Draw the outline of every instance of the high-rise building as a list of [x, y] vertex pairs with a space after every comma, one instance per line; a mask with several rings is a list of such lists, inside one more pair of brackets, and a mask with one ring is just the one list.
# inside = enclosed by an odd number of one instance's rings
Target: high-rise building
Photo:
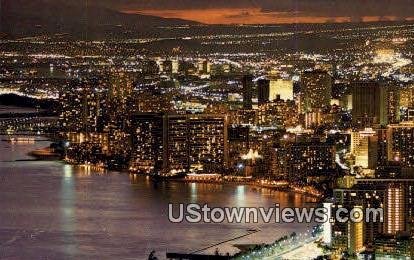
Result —
[[174, 59], [173, 58], [171, 68], [172, 74], [177, 74], [179, 71], [179, 62], [178, 58]]
[[[362, 208], [364, 213], [367, 208], [374, 209], [382, 209], [383, 201], [385, 191], [383, 186], [367, 185], [355, 185], [355, 181], [351, 181], [353, 182], [351, 186], [344, 188], [334, 189], [335, 206], [332, 215], [337, 214], [337, 209], [346, 208], [349, 212], [357, 206]], [[363, 216], [363, 226], [359, 228], [363, 228], [363, 241], [364, 245], [369, 245], [373, 243], [375, 237], [379, 234], [383, 232], [383, 224], [379, 218], [382, 215], [377, 215]], [[342, 240], [345, 236], [348, 240], [346, 246], [350, 247], [351, 238], [355, 237], [355, 228], [359, 227], [354, 225], [350, 225], [351, 223], [336, 221], [333, 227], [336, 239]], [[368, 218], [371, 221], [364, 221]], [[354, 246], [355, 248], [355, 241], [353, 241]]]
[[[133, 109], [130, 105], [132, 93], [133, 91], [134, 75], [120, 71], [112, 70], [109, 77], [109, 83], [108, 96], [106, 102], [106, 108], [104, 113], [105, 123], [104, 132], [108, 132], [109, 152], [110, 160], [112, 164], [121, 164], [125, 166], [127, 165], [130, 159], [131, 151], [130, 134], [129, 130], [131, 114]], [[113, 166], [115, 167], [120, 168], [120, 166]]]
[[308, 177], [327, 176], [335, 172], [336, 168], [335, 159], [335, 147], [330, 144], [318, 141], [310, 141], [296, 142], [284, 144], [283, 149], [278, 148], [275, 155], [280, 159], [279, 163], [281, 167], [284, 167], [290, 179], [296, 182], [306, 182]]
[[173, 104], [171, 103], [172, 97], [168, 94], [161, 94], [160, 92], [156, 91], [145, 90], [138, 93], [137, 97], [134, 97], [134, 101], [133, 105], [136, 106], [136, 110], [142, 112], [149, 112], [156, 113], [160, 112], [167, 113], [173, 111]]
[[246, 109], [252, 109], [253, 88], [253, 76], [251, 75], [246, 75], [242, 77], [243, 96], [243, 108]]
[[385, 86], [383, 86], [377, 82], [361, 82], [353, 84], [352, 89], [352, 118], [354, 126], [363, 127], [367, 127], [372, 126], [376, 124], [386, 125], [388, 121], [387, 112], [388, 111], [387, 106], [387, 90]]
[[405, 199], [404, 188], [402, 183], [388, 183], [385, 195], [385, 210], [384, 214], [385, 218], [385, 233], [390, 234], [394, 234], [394, 235], [398, 232], [405, 231], [406, 224], [405, 217], [406, 219]]
[[410, 88], [401, 90], [400, 95], [400, 101], [399, 106], [400, 104], [399, 110], [400, 108], [400, 117], [401, 121], [414, 121], [414, 85]]
[[389, 86], [387, 90], [387, 98], [386, 102], [387, 108], [387, 123], [391, 123], [394, 124], [400, 122], [401, 117], [400, 104], [400, 99], [401, 89], [398, 87], [393, 86]]
[[284, 100], [286, 101], [293, 100], [293, 82], [289, 80], [277, 79], [270, 79], [272, 80], [264, 79], [260, 79], [257, 81], [258, 95], [258, 100], [259, 104], [261, 104], [278, 99]]
[[157, 113], [136, 113], [131, 119], [132, 158], [130, 165], [130, 170], [148, 173], [158, 172], [169, 173], [197, 172], [208, 173], [218, 173], [228, 166], [228, 122], [226, 115], [204, 114], [191, 114], [181, 115]]
[[414, 122], [403, 122], [399, 124], [388, 125], [387, 132], [387, 148], [388, 160], [391, 161], [398, 162], [400, 165], [408, 167], [414, 167]]
[[[363, 218], [361, 217], [362, 218], [355, 221], [351, 221], [353, 220], [348, 221], [348, 252], [351, 254], [355, 254], [360, 252], [363, 251], [364, 247], [364, 227]], [[354, 205], [353, 210], [358, 210], [362, 212], [362, 206], [355, 206]]]
[[382, 233], [395, 235], [401, 232], [412, 232], [414, 225], [414, 173], [412, 168], [402, 168], [398, 169], [390, 168], [388, 174], [382, 173], [383, 177], [379, 178], [356, 179], [356, 185], [369, 185], [375, 190], [384, 194], [381, 198], [384, 210], [384, 223]]
[[330, 75], [326, 72], [321, 70], [316, 70], [312, 71], [306, 71], [302, 73], [301, 78], [301, 112], [305, 113], [307, 112], [311, 112], [322, 109], [329, 106], [331, 101], [332, 93], [332, 79]]
[[241, 156], [243, 154], [247, 154], [249, 150], [249, 132], [250, 128], [243, 126], [239, 126], [233, 125], [235, 126], [229, 126], [228, 129], [229, 153], [229, 167], [236, 170], [236, 171], [240, 176], [243, 172], [244, 168], [244, 164], [242, 163]]
[[71, 88], [63, 91], [60, 96], [62, 111], [59, 119], [62, 129], [67, 132], [102, 132], [105, 124], [104, 119], [105, 110], [107, 109], [107, 96], [108, 92], [104, 89], [95, 88], [99, 83], [93, 80], [84, 80], [81, 82], [72, 82], [70, 85]]
[[314, 128], [319, 126], [323, 123], [322, 116], [322, 112], [319, 110], [320, 111], [306, 112], [304, 116], [305, 128], [310, 129], [310, 128]]
[[[387, 244], [392, 243], [392, 238], [404, 234], [409, 234], [412, 229], [414, 221], [413, 215], [414, 207], [414, 176], [412, 168], [390, 167], [385, 167], [377, 174], [377, 178], [354, 178], [351, 186], [338, 189], [334, 189], [334, 214], [341, 208], [345, 207], [346, 209], [351, 210], [357, 206], [361, 206], [365, 215], [363, 215], [364, 220], [361, 227], [356, 226], [351, 223], [335, 222], [333, 226], [334, 241], [342, 241], [345, 233], [348, 239], [347, 246], [351, 253], [357, 252], [357, 238], [356, 229], [363, 229], [363, 246], [371, 248], [377, 253], [377, 251], [382, 254], [390, 250], [397, 254], [394, 247], [399, 247], [398, 244], [387, 248]], [[392, 236], [384, 240], [384, 236]]]
[[377, 166], [378, 150], [378, 139], [376, 131], [371, 128], [366, 128], [365, 130], [357, 131], [352, 131], [351, 136], [351, 147], [350, 151], [355, 157], [355, 166], [359, 166], [365, 169], [370, 169], [374, 170]]
[[200, 169], [205, 172], [220, 172], [227, 164], [228, 157], [227, 153], [228, 149], [228, 139], [227, 135], [228, 125], [226, 116], [212, 115], [205, 115], [189, 116], [188, 121], [188, 129], [190, 148], [189, 152], [190, 162], [190, 169], [192, 168], [196, 170]]
[[406, 108], [414, 108], [414, 86], [411, 86], [407, 87], [400, 89], [399, 102], [400, 106]]
[[132, 116], [131, 121], [131, 134], [132, 156], [130, 164], [130, 170], [148, 174], [149, 173], [158, 172], [162, 170], [164, 166], [165, 143], [166, 143], [164, 131], [165, 127], [165, 116], [161, 113], [137, 113]]
[[210, 74], [211, 70], [211, 64], [207, 59], [203, 59], [199, 61], [197, 65], [199, 66], [197, 66], [198, 68], [198, 72], [201, 74]]
[[407, 121], [414, 121], [414, 107], [412, 108], [407, 108], [401, 107], [401, 112], [400, 116], [401, 116], [400, 118], [402, 122]]
[[218, 172], [227, 166], [228, 158], [227, 128], [228, 124], [227, 115], [222, 115], [200, 114], [198, 115], [169, 115], [167, 119], [167, 164], [170, 171], [187, 172]]
[[187, 116], [185, 115], [180, 116], [168, 116], [167, 123], [167, 141], [168, 139], [167, 148], [167, 162], [169, 171], [183, 172], [187, 172], [190, 164], [189, 159], [189, 148], [188, 137]]
[[287, 101], [288, 100], [293, 100], [293, 83], [291, 80], [277, 79], [271, 79], [270, 82], [270, 89], [269, 94], [270, 100], [274, 100], [278, 97], [283, 100]]
[[387, 130], [385, 127], [381, 127], [376, 129], [377, 139], [378, 140], [377, 145], [377, 149], [378, 153], [377, 158], [377, 166], [381, 166], [388, 165], [388, 155], [387, 148], [388, 150], [387, 137]]
[[270, 81], [267, 79], [260, 79], [257, 81], [258, 97], [258, 101], [259, 105], [262, 104], [266, 103], [270, 101]]
[[277, 126], [290, 127], [297, 126], [299, 122], [299, 117], [298, 113], [297, 106], [294, 101], [288, 100], [276, 99], [271, 102], [264, 103], [259, 105], [257, 110], [257, 114], [258, 118], [257, 123], [262, 126]]

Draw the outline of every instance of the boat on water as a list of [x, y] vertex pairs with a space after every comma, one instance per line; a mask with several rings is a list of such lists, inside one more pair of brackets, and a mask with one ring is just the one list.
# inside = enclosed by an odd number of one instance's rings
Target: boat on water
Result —
[[31, 156], [39, 160], [57, 160], [61, 159], [61, 154], [56, 152], [55, 151], [55, 150], [49, 147], [45, 147], [47, 148], [38, 149], [29, 153], [29, 156]]

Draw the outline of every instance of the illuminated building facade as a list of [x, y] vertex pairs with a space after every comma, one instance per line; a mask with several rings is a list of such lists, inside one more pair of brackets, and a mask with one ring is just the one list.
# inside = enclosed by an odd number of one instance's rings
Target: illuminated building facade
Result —
[[400, 117], [401, 121], [414, 121], [414, 86], [410, 86], [400, 89], [399, 102], [400, 113]]
[[388, 155], [387, 148], [388, 150], [387, 135], [387, 129], [384, 127], [380, 128], [375, 129], [377, 136], [377, 153], [378, 151], [377, 160], [377, 166], [381, 166], [388, 165]]
[[[383, 170], [380, 174], [383, 177], [371, 178], [357, 178], [353, 177], [353, 181], [351, 185], [345, 188], [334, 189], [334, 200], [333, 215], [335, 215], [338, 209], [343, 208], [350, 210], [356, 207], [362, 207], [364, 214], [366, 209], [383, 209], [382, 220], [381, 219], [381, 214], [377, 212], [376, 222], [372, 212], [365, 216], [361, 226], [355, 223], [335, 221], [333, 225], [333, 245], [337, 248], [346, 248], [350, 254], [362, 252], [358, 248], [365, 248], [370, 249], [363, 254], [370, 254], [388, 259], [393, 258], [410, 257], [410, 238], [412, 234], [413, 214], [414, 205], [413, 202], [413, 195], [414, 175], [411, 168], [405, 168], [391, 167]], [[362, 247], [361, 244], [361, 229], [362, 231]]]
[[323, 121], [322, 118], [322, 114], [321, 110], [316, 110], [314, 111], [305, 113], [305, 120], [304, 118], [305, 123], [305, 127], [308, 128], [308, 129], [317, 127], [321, 125]]
[[274, 100], [275, 98], [276, 100], [279, 95], [279, 98], [286, 101], [288, 100], [292, 100], [294, 99], [293, 94], [293, 83], [291, 80], [277, 79], [271, 79], [270, 82], [270, 88], [269, 94], [270, 100]]
[[162, 94], [156, 91], [151, 92], [149, 91], [143, 91], [138, 93], [138, 94], [134, 99], [134, 104], [133, 104], [136, 108], [136, 112], [148, 112], [157, 113], [162, 112], [167, 113], [173, 111], [173, 106], [171, 102], [171, 96], [167, 94], [166, 95], [162, 95]]
[[173, 171], [181, 172], [188, 171], [190, 163], [189, 160], [189, 144], [187, 140], [188, 138], [187, 116], [183, 115], [184, 116], [174, 116], [168, 117], [167, 126], [167, 141], [168, 139], [167, 148], [167, 157], [168, 170]]
[[132, 116], [131, 136], [132, 142], [132, 156], [130, 164], [130, 170], [148, 174], [149, 173], [157, 172], [161, 171], [163, 167], [165, 146], [164, 132], [165, 126], [165, 116], [161, 113], [140, 113]]
[[211, 64], [207, 59], [203, 59], [198, 62], [198, 73], [201, 74], [210, 74], [211, 70]]
[[66, 134], [66, 139], [70, 145], [66, 152], [66, 161], [77, 164], [102, 164], [106, 163], [106, 161], [109, 149], [108, 142], [109, 144], [107, 133], [82, 133], [84, 132], [77, 133], [71, 132]]
[[294, 101], [276, 99], [274, 101], [259, 105], [257, 110], [258, 118], [258, 124], [262, 126], [271, 126], [292, 127], [298, 125], [299, 121], [298, 110], [297, 112], [297, 107]]
[[387, 175], [384, 171], [381, 178], [360, 179], [356, 179], [357, 185], [367, 185], [372, 187], [377, 191], [383, 191], [382, 202], [384, 209], [384, 227], [382, 233], [394, 235], [401, 232], [413, 232], [414, 216], [414, 173], [412, 168], [390, 168]]
[[376, 124], [385, 125], [388, 123], [387, 106], [388, 95], [386, 87], [381, 85], [377, 82], [359, 82], [352, 85], [352, 118], [354, 126], [363, 127], [368, 127], [372, 126]]
[[260, 79], [257, 81], [258, 95], [258, 100], [259, 104], [261, 104], [278, 99], [287, 101], [289, 100], [293, 101], [293, 82], [289, 80], [277, 79]]
[[248, 109], [246, 110], [252, 109], [253, 88], [253, 76], [251, 75], [244, 75], [242, 79], [242, 83], [243, 91], [242, 89], [243, 95], [243, 109]]
[[400, 122], [400, 97], [401, 91], [399, 87], [397, 87], [389, 86], [387, 90], [387, 101], [386, 99], [387, 107], [387, 122], [390, 124], [394, 124]]
[[197, 172], [208, 173], [220, 172], [228, 165], [228, 127], [227, 116], [207, 114], [196, 114], [178, 115], [158, 113], [137, 113], [132, 118], [132, 159], [129, 166], [131, 170], [145, 173], [160, 172], [172, 173], [189, 172]]
[[306, 71], [302, 73], [301, 78], [301, 90], [302, 94], [301, 99], [301, 112], [303, 113], [310, 112], [328, 107], [330, 103], [332, 95], [332, 79], [330, 75], [326, 72], [321, 70], [315, 70], [313, 71]]
[[308, 176], [328, 176], [334, 173], [336, 169], [335, 158], [335, 147], [331, 144], [315, 141], [308, 142], [296, 142], [284, 145], [284, 149], [278, 149], [277, 153], [279, 158], [284, 158], [280, 161], [286, 169], [289, 179], [296, 182], [306, 182]]
[[399, 102], [399, 103], [401, 107], [412, 108], [414, 107], [414, 86], [410, 86], [400, 89]]
[[375, 256], [380, 259], [413, 259], [414, 255], [413, 246], [411, 239], [410, 241], [410, 236], [406, 235], [381, 235], [376, 238], [374, 246], [375, 250]]
[[[351, 254], [355, 254], [360, 252], [363, 251], [364, 247], [364, 224], [362, 218], [361, 220], [353, 221], [349, 221], [348, 224], [348, 252]], [[353, 208], [354, 210], [358, 210], [358, 209], [362, 211], [362, 206], [354, 206]]]
[[387, 148], [388, 160], [396, 162], [403, 166], [410, 167], [414, 167], [414, 122], [403, 122], [399, 124], [388, 125], [387, 132], [387, 142], [388, 146]]
[[235, 125], [254, 125], [258, 124], [258, 110], [252, 110], [254, 109], [247, 110], [243, 109], [239, 109], [237, 110], [233, 110], [229, 111], [230, 123], [230, 124]]
[[200, 114], [198, 115], [169, 115], [167, 119], [167, 160], [169, 171], [188, 172], [217, 172], [227, 166], [228, 158], [228, 136], [227, 132], [228, 122], [227, 116], [223, 115], [216, 115]]
[[[383, 208], [383, 203], [385, 191], [385, 186], [361, 185], [352, 185], [352, 187], [335, 189], [333, 193], [335, 202], [332, 215], [335, 215], [337, 210], [344, 207], [350, 211], [357, 206], [364, 210], [368, 208]], [[355, 248], [355, 241], [350, 241], [351, 238], [355, 237], [355, 233], [351, 234], [357, 229], [363, 229], [363, 242], [365, 247], [373, 244], [374, 238], [383, 232], [383, 224], [380, 220], [367, 222], [363, 219], [362, 226], [349, 225], [350, 223], [335, 222], [333, 228], [333, 236], [336, 241], [348, 241], [345, 246], [350, 247], [351, 242]]]
[[394, 235], [398, 232], [405, 231], [405, 223], [406, 225], [405, 218], [408, 217], [404, 214], [406, 213], [405, 206], [405, 197], [403, 184], [399, 183], [392, 183], [387, 186], [385, 201], [385, 229], [385, 233]]
[[365, 169], [375, 169], [377, 165], [378, 149], [378, 138], [375, 130], [371, 128], [367, 128], [362, 131], [353, 131], [351, 134], [351, 147], [350, 151], [355, 157], [355, 165], [361, 167]]
[[227, 166], [228, 154], [228, 138], [227, 133], [228, 127], [227, 116], [202, 115], [204, 116], [192, 116], [188, 117], [190, 153], [190, 168], [198, 170], [200, 165], [202, 166], [201, 170], [208, 172], [221, 172], [222, 167]]
[[59, 98], [62, 105], [60, 118], [59, 119], [61, 127], [67, 131], [78, 132], [101, 132], [104, 126], [103, 116], [107, 107], [107, 91], [96, 88], [96, 86], [100, 83], [92, 79], [79, 82], [72, 82], [68, 90], [62, 92]]

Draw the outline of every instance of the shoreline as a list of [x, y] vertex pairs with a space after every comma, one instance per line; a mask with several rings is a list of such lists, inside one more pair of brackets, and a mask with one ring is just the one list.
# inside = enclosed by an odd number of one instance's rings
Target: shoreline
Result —
[[[159, 180], [159, 182], [173, 182], [190, 183], [213, 184], [230, 184], [247, 185], [251, 187], [258, 188], [263, 188], [272, 190], [276, 191], [287, 192], [292, 192], [298, 194], [309, 196], [319, 201], [323, 199], [323, 194], [317, 192], [314, 188], [310, 186], [300, 187], [295, 186], [291, 184], [286, 181], [273, 181], [269, 180], [248, 178], [244, 179], [232, 176], [222, 176], [217, 175], [216, 178], [202, 179], [195, 179], [188, 176], [181, 178], [167, 178]], [[60, 160], [56, 160], [72, 166], [84, 168], [100, 172], [106, 171], [113, 172], [118, 172], [125, 173], [131, 175], [146, 177], [151, 177], [151, 175], [146, 174], [142, 174], [131, 172], [127, 170], [119, 170], [109, 169], [101, 165], [87, 164], [80, 164], [74, 163], [64, 159]]]
[[[251, 187], [259, 188], [263, 188], [272, 190], [284, 192], [292, 192], [298, 194], [309, 196], [315, 199], [320, 200], [324, 198], [323, 194], [316, 191], [316, 189], [310, 186], [298, 187], [286, 181], [276, 181], [261, 179], [248, 178], [244, 177], [228, 176], [223, 176], [219, 174], [215, 174], [214, 178], [191, 178], [197, 175], [188, 175], [182, 178], [165, 178], [157, 181], [162, 182], [172, 182], [191, 183], [214, 184], [232, 184], [247, 185]], [[69, 165], [86, 168], [100, 172], [105, 171], [126, 173], [132, 175], [147, 177], [152, 177], [148, 174], [142, 174], [134, 172], [127, 170], [121, 170], [109, 169], [101, 165], [87, 164], [79, 164], [68, 161], [63, 159], [62, 162]], [[205, 174], [201, 174], [202, 176], [206, 176]]]
[[323, 199], [323, 194], [319, 194], [302, 189], [304, 188], [295, 187], [288, 183], [284, 185], [274, 185], [267, 183], [263, 183], [264, 180], [256, 179], [252, 179], [248, 181], [226, 180], [221, 179], [213, 180], [195, 180], [184, 178], [180, 179], [171, 179], [165, 181], [174, 182], [191, 183], [214, 184], [234, 184], [247, 185], [256, 188], [263, 188], [277, 191], [286, 192], [291, 192], [312, 197], [312, 198], [320, 200]]
[[[323, 194], [316, 191], [316, 189], [310, 186], [298, 187], [286, 181], [279, 181], [263, 179], [255, 179], [251, 177], [231, 176], [224, 176], [220, 174], [192, 174], [182, 178], [167, 178], [159, 180], [161, 182], [172, 182], [193, 183], [216, 184], [232, 184], [247, 185], [256, 188], [262, 188], [284, 192], [292, 192], [298, 194], [309, 196], [315, 199], [319, 200], [323, 199]], [[84, 168], [100, 172], [107, 171], [125, 173], [140, 176], [151, 176], [151, 175], [132, 172], [126, 169], [122, 170], [109, 169], [103, 165], [89, 164], [80, 164], [67, 158], [63, 158], [57, 159], [56, 154], [52, 153], [47, 147], [42, 149], [39, 149], [29, 152], [28, 155], [38, 160], [59, 161], [72, 166]]]
[[[265, 188], [267, 189], [285, 192], [292, 192], [305, 195], [320, 200], [324, 197], [322, 193], [318, 192], [315, 188], [311, 186], [299, 187], [286, 181], [279, 181], [264, 179], [255, 179], [252, 177], [230, 176], [224, 176], [220, 174], [192, 174], [182, 178], [166, 178], [159, 181], [183, 182], [188, 183], [222, 184], [239, 184], [246, 185], [257, 188]], [[114, 171], [123, 172], [140, 176], [151, 176], [151, 175], [132, 172], [126, 169], [122, 169], [118, 170], [109, 168], [102, 164], [94, 164], [90, 163], [86, 164], [80, 164], [68, 158], [63, 158], [57, 159], [56, 154], [46, 153], [46, 148], [42, 149], [38, 149], [28, 153], [29, 156], [34, 157], [39, 160], [51, 160], [60, 161], [66, 164], [89, 169], [101, 172], [104, 171]], [[35, 154], [37, 152], [41, 152], [40, 156]]]

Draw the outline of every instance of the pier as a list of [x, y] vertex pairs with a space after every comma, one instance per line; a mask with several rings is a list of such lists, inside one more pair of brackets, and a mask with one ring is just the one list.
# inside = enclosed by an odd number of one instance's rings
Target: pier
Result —
[[260, 230], [254, 230], [242, 235], [223, 241], [217, 243], [197, 250], [190, 253], [167, 253], [167, 259], [183, 259], [181, 260], [190, 259], [195, 259], [199, 260], [210, 259], [218, 259], [216, 260], [223, 259], [232, 259], [232, 256], [228, 255], [215, 255], [201, 254], [202, 252], [216, 247], [226, 243], [234, 241], [247, 236], [251, 235], [255, 233], [260, 232]]

